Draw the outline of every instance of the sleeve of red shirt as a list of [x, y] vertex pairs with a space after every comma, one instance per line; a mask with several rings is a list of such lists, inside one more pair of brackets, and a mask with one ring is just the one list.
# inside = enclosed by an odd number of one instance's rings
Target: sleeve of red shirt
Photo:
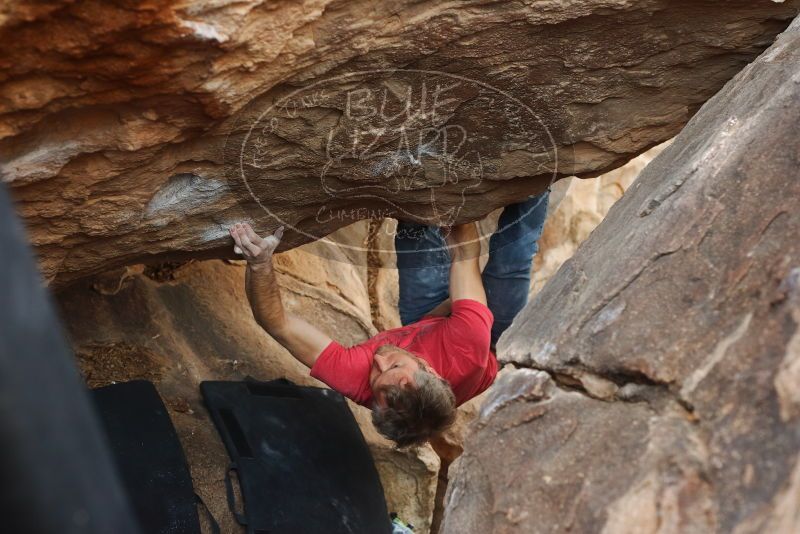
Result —
[[311, 376], [321, 381], [341, 394], [362, 405], [368, 402], [373, 395], [369, 386], [369, 376], [372, 363], [372, 351], [363, 345], [358, 345], [348, 348], [344, 347], [336, 341], [332, 341], [319, 356], [311, 369]]
[[486, 305], [472, 299], [461, 299], [453, 302], [451, 306], [451, 313], [444, 325], [447, 342], [462, 349], [467, 354], [476, 359], [476, 363], [483, 365], [490, 354], [491, 332], [493, 321], [493, 315]]

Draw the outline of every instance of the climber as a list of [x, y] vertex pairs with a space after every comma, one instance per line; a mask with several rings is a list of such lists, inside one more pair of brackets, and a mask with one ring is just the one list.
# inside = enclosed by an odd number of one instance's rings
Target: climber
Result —
[[311, 324], [284, 309], [272, 264], [272, 256], [283, 234], [283, 227], [267, 237], [259, 237], [246, 222], [229, 228], [235, 243], [235, 251], [247, 260], [246, 289], [256, 321], [297, 359], [311, 369], [311, 375], [358, 403], [373, 408], [373, 423], [381, 433], [401, 446], [420, 444], [447, 428], [454, 420], [456, 407], [484, 391], [494, 381], [498, 366], [493, 350], [496, 341], [527, 301], [532, 260], [545, 218], [548, 196], [546, 192], [504, 209], [496, 231], [489, 240], [489, 259], [482, 274], [479, 266], [480, 248], [478, 230], [473, 222], [445, 229], [400, 221], [395, 241], [400, 283], [400, 315], [403, 326], [383, 332], [360, 344], [347, 349]]

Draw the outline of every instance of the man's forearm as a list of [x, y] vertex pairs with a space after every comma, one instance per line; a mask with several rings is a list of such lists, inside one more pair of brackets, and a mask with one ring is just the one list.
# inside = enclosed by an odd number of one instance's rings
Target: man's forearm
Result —
[[301, 318], [285, 310], [282, 300], [274, 269], [270, 260], [270, 265], [249, 265], [246, 274], [246, 287], [248, 296], [255, 319], [259, 325], [294, 356], [298, 360], [309, 368], [313, 367], [318, 356], [331, 341], [329, 336]]
[[283, 226], [273, 234], [262, 238], [255, 233], [248, 223], [237, 223], [229, 229], [235, 244], [234, 251], [244, 256], [248, 263], [246, 271], [246, 292], [255, 318], [258, 324], [274, 338], [297, 359], [308, 367], [312, 367], [321, 353], [332, 341], [329, 336], [312, 325], [285, 311], [273, 267], [272, 258], [283, 234]]
[[486, 300], [485, 293], [482, 282], [479, 261], [477, 257], [458, 259], [454, 257], [451, 264], [450, 273], [450, 294], [452, 300], [457, 300], [461, 298], [469, 298], [485, 304]]
[[274, 338], [281, 342], [282, 333], [286, 330], [288, 323], [288, 315], [283, 306], [279, 288], [273, 266], [271, 261], [256, 265], [248, 265], [246, 272], [246, 292], [255, 318], [258, 324]]
[[449, 290], [452, 301], [467, 298], [486, 304], [486, 297], [482, 282], [479, 260], [480, 254], [480, 246], [477, 228], [474, 223], [468, 223], [457, 228], [458, 232], [451, 241], [451, 260]]

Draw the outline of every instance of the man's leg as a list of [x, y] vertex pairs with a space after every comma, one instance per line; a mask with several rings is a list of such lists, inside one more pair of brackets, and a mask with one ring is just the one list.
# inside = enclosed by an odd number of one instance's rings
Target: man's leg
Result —
[[397, 255], [397, 265], [399, 276], [399, 309], [402, 325], [413, 323], [449, 297], [449, 275], [450, 257], [440, 232], [437, 227], [399, 221], [395, 238], [395, 244]]
[[489, 259], [482, 274], [482, 278], [487, 297], [487, 304], [494, 316], [494, 322], [491, 334], [491, 342], [493, 347], [503, 332], [508, 328], [515, 317], [527, 302], [531, 279], [530, 275], [533, 257], [538, 250], [538, 241], [541, 235], [546, 216], [549, 192], [548, 190], [523, 202], [507, 206], [500, 217], [497, 230], [491, 237], [489, 247]]

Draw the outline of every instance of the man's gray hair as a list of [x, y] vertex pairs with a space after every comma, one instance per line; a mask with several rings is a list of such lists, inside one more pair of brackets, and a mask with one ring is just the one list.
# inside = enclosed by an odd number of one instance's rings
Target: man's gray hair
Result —
[[446, 430], [455, 421], [456, 399], [448, 382], [421, 367], [414, 375], [414, 384], [403, 387], [397, 386], [389, 386], [384, 391], [386, 407], [376, 407], [372, 414], [373, 423], [380, 433], [389, 439], [395, 441], [398, 447], [403, 447], [422, 444], [432, 437]]

